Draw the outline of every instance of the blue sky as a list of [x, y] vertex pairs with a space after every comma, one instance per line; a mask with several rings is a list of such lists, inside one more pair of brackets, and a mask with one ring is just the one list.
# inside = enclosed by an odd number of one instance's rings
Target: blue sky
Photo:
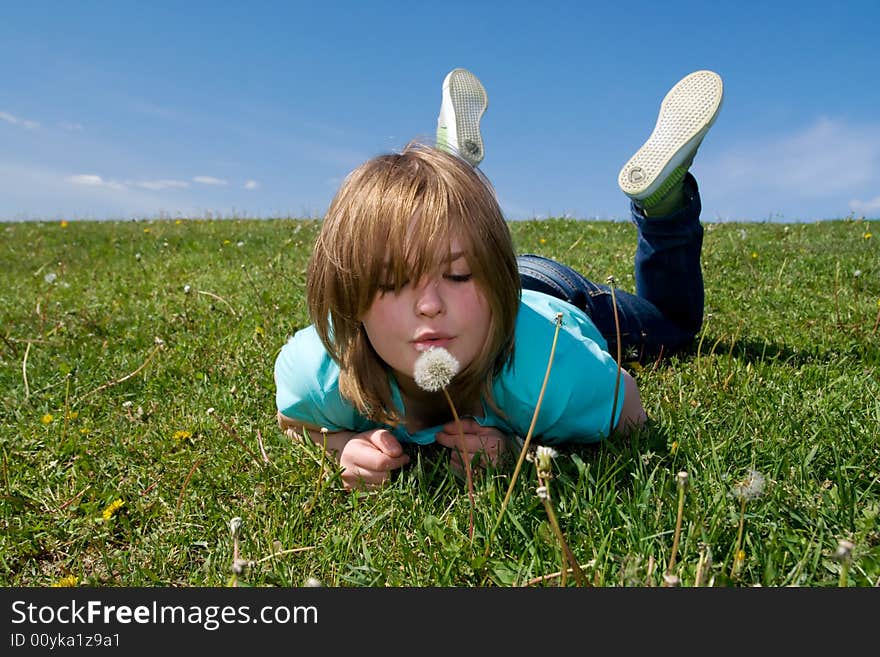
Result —
[[845, 2], [652, 1], [604, 2], [410, 2], [50, 2], [6, 3], [0, 31], [0, 219], [92, 219], [221, 215], [321, 217], [344, 175], [370, 156], [400, 149], [412, 138], [433, 139], [443, 76], [454, 67], [467, 67], [483, 80], [491, 103], [482, 123], [487, 155], [481, 167], [492, 181], [508, 219], [569, 215], [589, 220], [626, 217], [627, 201], [615, 183], [619, 168], [651, 132], [663, 94], [693, 69], [711, 68], [725, 81], [725, 103], [692, 168], [701, 185], [705, 221], [771, 220], [796, 221], [858, 216], [880, 217], [880, 85], [878, 81], [880, 1]]

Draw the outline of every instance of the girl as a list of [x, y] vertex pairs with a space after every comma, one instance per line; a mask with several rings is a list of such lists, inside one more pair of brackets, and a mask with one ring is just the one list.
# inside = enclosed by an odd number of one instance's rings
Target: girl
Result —
[[[483, 155], [478, 123], [486, 105], [483, 87], [470, 72], [457, 68], [445, 78], [437, 148], [411, 143], [399, 154], [382, 155], [366, 162], [348, 176], [331, 203], [315, 245], [308, 270], [307, 297], [312, 325], [296, 333], [283, 347], [275, 363], [276, 399], [280, 427], [321, 440], [340, 463], [345, 488], [377, 487], [409, 460], [400, 443], [437, 443], [453, 449], [453, 463], [461, 468], [457, 430], [443, 391], [427, 392], [415, 384], [414, 363], [425, 350], [442, 347], [456, 358], [461, 368], [446, 389], [461, 417], [467, 460], [478, 454], [494, 464], [510, 439], [527, 434], [537, 404], [557, 323], [561, 321], [553, 365], [533, 434], [539, 443], [592, 442], [642, 426], [647, 419], [635, 380], [615, 362], [616, 333], [610, 288], [591, 282], [566, 266], [533, 254], [516, 258], [508, 227], [489, 183], [476, 167]], [[619, 185], [632, 200], [632, 218], [639, 232], [635, 263], [637, 295], [615, 291], [622, 347], [646, 355], [669, 353], [690, 343], [702, 324], [703, 289], [699, 258], [702, 240], [699, 191], [687, 168], [722, 104], [722, 82], [714, 72], [698, 71], [680, 81], [665, 97], [653, 134], [620, 171]], [[467, 134], [468, 146], [459, 153], [458, 138]]]

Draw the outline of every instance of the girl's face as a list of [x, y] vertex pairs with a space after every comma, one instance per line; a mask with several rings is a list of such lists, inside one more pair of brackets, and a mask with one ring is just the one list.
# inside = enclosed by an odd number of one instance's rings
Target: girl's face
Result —
[[487, 300], [472, 278], [469, 265], [458, 240], [453, 239], [449, 261], [420, 281], [409, 281], [397, 292], [392, 289], [380, 289], [369, 309], [361, 319], [370, 342], [378, 354], [395, 372], [402, 387], [412, 388], [414, 366], [420, 353], [432, 347], [443, 347], [458, 360], [462, 370], [472, 363], [481, 351], [489, 333], [492, 314]]

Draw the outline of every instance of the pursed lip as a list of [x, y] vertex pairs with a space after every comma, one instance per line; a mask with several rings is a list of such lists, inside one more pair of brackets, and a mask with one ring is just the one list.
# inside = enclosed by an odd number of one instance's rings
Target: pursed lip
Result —
[[432, 332], [424, 332], [419, 334], [411, 341], [417, 350], [422, 351], [432, 348], [447, 348], [454, 338], [448, 334]]

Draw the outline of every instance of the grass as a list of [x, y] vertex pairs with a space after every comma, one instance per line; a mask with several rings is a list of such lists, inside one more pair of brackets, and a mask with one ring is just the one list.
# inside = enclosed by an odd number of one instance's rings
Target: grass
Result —
[[[535, 465], [526, 462], [487, 556], [483, 552], [507, 489], [511, 467], [485, 473], [476, 480], [475, 539], [467, 539], [469, 496], [439, 447], [413, 448], [413, 463], [380, 492], [348, 494], [316, 449], [292, 443], [276, 426], [272, 364], [285, 338], [308, 322], [304, 302], [305, 267], [319, 222], [305, 220], [6, 223], [0, 230], [0, 583], [9, 586], [87, 585], [104, 586], [301, 586], [312, 578], [330, 586], [555, 586], [562, 583], [560, 548], [536, 491]], [[880, 234], [873, 236], [870, 221], [851, 219], [805, 224], [707, 224], [704, 251], [708, 319], [690, 354], [633, 368], [651, 423], [633, 439], [562, 449], [553, 463], [552, 495], [557, 520], [590, 586], [833, 586], [868, 587], [880, 583], [880, 331]], [[633, 228], [629, 224], [554, 220], [511, 223], [517, 249], [562, 259], [598, 282], [613, 274], [619, 289], [632, 290]], [[734, 495], [752, 470], [764, 475], [765, 489], [747, 501]], [[229, 525], [233, 516], [243, 519], [235, 547]], [[683, 499], [679, 472], [689, 473]], [[235, 550], [246, 564], [231, 569]]]

